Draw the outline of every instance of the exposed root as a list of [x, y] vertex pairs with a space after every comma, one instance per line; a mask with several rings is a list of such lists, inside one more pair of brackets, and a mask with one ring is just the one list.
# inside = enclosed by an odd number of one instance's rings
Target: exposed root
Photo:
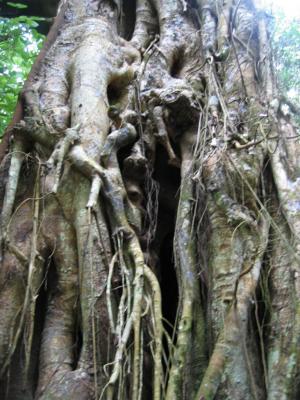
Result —
[[[249, 308], [256, 289], [260, 273], [262, 262], [262, 255], [266, 249], [268, 236], [269, 226], [268, 219], [264, 218], [261, 222], [260, 247], [258, 255], [254, 261], [250, 270], [241, 275], [238, 279], [238, 285], [234, 302], [230, 308], [225, 318], [223, 328], [217, 340], [206, 371], [195, 399], [208, 398], [214, 398], [218, 390], [222, 377], [226, 371], [226, 364], [230, 361], [229, 371], [232, 371], [232, 363], [237, 362], [237, 357], [241, 357], [238, 349], [243, 343], [246, 327], [247, 329], [247, 319], [249, 312]], [[232, 376], [233, 381], [236, 376]]]
[[7, 230], [9, 221], [12, 215], [13, 209], [15, 202], [16, 192], [18, 187], [20, 171], [25, 157], [25, 146], [23, 141], [17, 140], [14, 145], [12, 152], [12, 156], [10, 162], [8, 177], [8, 181], [6, 185], [1, 214], [0, 227], [0, 262], [2, 262], [2, 257], [7, 236]]
[[[13, 129], [14, 137], [1, 214], [0, 325], [0, 373], [14, 376], [15, 359], [24, 359], [24, 373], [28, 386], [37, 400], [61, 399], [68, 400], [139, 400], [150, 395], [148, 381], [152, 381], [150, 391], [154, 400], [221, 399], [250, 400], [296, 399], [299, 376], [299, 250], [299, 145], [288, 110], [272, 99], [275, 91], [268, 48], [268, 36], [264, 16], [254, 0], [223, 1], [137, 0], [132, 14], [128, 17], [128, 3], [108, 0], [67, 0], [61, 3], [63, 26], [23, 93], [25, 114]], [[173, 252], [179, 297], [172, 338], [164, 329], [162, 311], [173, 283], [171, 254], [159, 256], [175, 225]], [[270, 208], [268, 195], [275, 190], [265, 172], [269, 158], [278, 195], [273, 195]], [[261, 275], [268, 281], [269, 294], [257, 290]], [[160, 287], [160, 276], [170, 284], [165, 299]], [[28, 159], [39, 160], [39, 165], [24, 162], [27, 150], [34, 155]], [[171, 274], [166, 278], [162, 272], [164, 256], [169, 258], [166, 269]], [[133, 35], [130, 41], [121, 38], [119, 32]], [[158, 167], [164, 157], [168, 160], [163, 171]], [[32, 350], [40, 344], [39, 361]], [[31, 188], [30, 179], [35, 181], [34, 194]], [[252, 311], [258, 332], [253, 327]], [[163, 197], [170, 186], [171, 195]], [[268, 308], [263, 307], [268, 295]]]
[[0, 375], [1, 377], [9, 365], [18, 343], [20, 337], [24, 328], [25, 320], [28, 319], [28, 322], [25, 343], [25, 377], [27, 376], [29, 367], [33, 335], [35, 312], [35, 304], [38, 292], [41, 286], [43, 270], [42, 265], [44, 260], [40, 255], [37, 261], [38, 255], [37, 245], [38, 235], [40, 195], [40, 166], [37, 173], [36, 182], [34, 191], [33, 222], [33, 227], [31, 241], [31, 245], [28, 269], [28, 273], [26, 289], [24, 301], [18, 321], [18, 325], [11, 344], [8, 353], [0, 371]]

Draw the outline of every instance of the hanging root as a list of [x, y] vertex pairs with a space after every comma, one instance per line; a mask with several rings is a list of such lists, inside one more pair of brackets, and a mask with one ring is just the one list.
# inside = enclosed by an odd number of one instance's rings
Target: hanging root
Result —
[[[203, 310], [201, 304], [199, 283], [197, 279], [196, 260], [195, 231], [192, 225], [193, 215], [193, 196], [194, 196], [192, 176], [194, 164], [192, 157], [193, 146], [195, 141], [195, 135], [194, 128], [184, 134], [181, 141], [182, 162], [181, 169], [182, 180], [178, 207], [174, 241], [176, 271], [177, 275], [180, 296], [179, 300], [177, 338], [176, 345], [172, 359], [172, 364], [169, 376], [169, 380], [166, 398], [169, 400], [182, 398], [182, 393], [187, 393], [189, 397], [193, 397], [197, 387], [197, 382], [201, 376], [205, 363], [205, 352]], [[196, 377], [193, 366], [196, 362], [198, 366]]]
[[64, 132], [63, 137], [56, 145], [50, 157], [47, 162], [47, 168], [50, 170], [55, 167], [55, 174], [53, 187], [52, 191], [54, 194], [57, 193], [58, 187], [62, 172], [63, 163], [70, 149], [76, 141], [79, 141], [79, 135], [78, 133], [79, 129], [79, 125], [73, 127], [68, 129]]
[[148, 266], [144, 265], [144, 274], [147, 281], [151, 289], [152, 294], [151, 292], [153, 311], [153, 323], [154, 342], [155, 347], [154, 354], [154, 365], [153, 367], [154, 371], [153, 394], [153, 399], [157, 400], [161, 399], [161, 391], [163, 379], [162, 358], [162, 336], [163, 332], [162, 317], [161, 293], [159, 284], [155, 275]]
[[158, 142], [162, 144], [165, 148], [167, 152], [169, 159], [169, 163], [173, 165], [178, 167], [180, 166], [180, 162], [175, 154], [170, 142], [163, 118], [163, 108], [159, 106], [155, 106], [153, 110], [153, 118], [158, 130], [157, 134], [157, 138]]
[[12, 152], [8, 176], [8, 181], [5, 188], [5, 193], [2, 207], [0, 223], [0, 264], [2, 261], [3, 253], [7, 236], [7, 230], [9, 222], [12, 216], [19, 180], [20, 172], [25, 156], [26, 147], [24, 141], [16, 140], [13, 147]]
[[[135, 276], [133, 284], [135, 285], [133, 296], [133, 304], [131, 312], [122, 331], [117, 328], [114, 330], [119, 333], [119, 337], [117, 350], [113, 364], [113, 369], [106, 387], [108, 400], [112, 400], [117, 382], [120, 377], [124, 356], [131, 332], [134, 331], [134, 337], [133, 374], [137, 374], [133, 378], [133, 384], [141, 385], [143, 381], [139, 380], [140, 372], [143, 363], [140, 360], [141, 320], [147, 313], [142, 313], [141, 303], [143, 298], [147, 299], [147, 287], [150, 287], [150, 295], [152, 299], [153, 321], [152, 320], [155, 346], [154, 353], [154, 368], [153, 399], [157, 400], [161, 399], [162, 383], [163, 379], [162, 360], [162, 336], [163, 330], [162, 323], [161, 300], [160, 288], [156, 277], [149, 267], [144, 264], [139, 276]], [[139, 399], [138, 393], [141, 389], [133, 389], [132, 396], [133, 399]], [[142, 287], [144, 277], [147, 282], [146, 287]], [[123, 306], [118, 312], [123, 312]], [[118, 319], [121, 323], [121, 318]]]
[[[123, 183], [116, 155], [117, 150], [132, 140], [131, 134], [136, 131], [123, 128], [108, 136], [101, 158], [103, 163], [107, 169], [103, 178], [103, 190], [105, 195], [109, 200], [111, 211], [110, 216], [111, 224], [114, 228], [115, 235], [121, 235], [122, 241], [119, 246], [119, 258], [121, 262], [120, 266], [123, 270], [122, 274], [129, 277], [129, 281], [123, 290], [120, 305], [125, 303], [125, 295], [129, 301], [126, 312], [126, 322], [123, 322], [123, 317], [117, 316], [118, 323], [115, 327], [115, 317], [110, 306], [109, 311], [111, 324], [118, 336], [118, 345], [113, 364], [113, 369], [106, 387], [108, 400], [113, 398], [117, 383], [120, 378], [125, 354], [130, 336], [133, 332], [134, 340], [132, 360], [132, 399], [138, 400], [142, 386], [141, 375], [142, 355], [141, 342], [141, 321], [143, 317], [143, 300], [146, 296], [144, 278], [146, 268], [147, 275], [155, 300], [153, 305], [155, 312], [153, 330], [159, 334], [158, 341], [155, 346], [155, 363], [160, 372], [161, 346], [161, 304], [158, 291], [159, 286], [154, 274], [148, 271], [148, 267], [144, 267], [144, 258], [138, 238], [129, 224], [129, 218], [126, 212], [126, 190]], [[155, 377], [155, 384], [160, 386], [156, 390], [156, 399], [160, 399], [161, 386]], [[112, 277], [114, 258], [110, 267], [109, 277]], [[120, 306], [119, 314], [124, 312], [124, 306]], [[108, 284], [107, 291], [110, 297], [110, 284]], [[159, 309], [159, 315], [156, 314]]]

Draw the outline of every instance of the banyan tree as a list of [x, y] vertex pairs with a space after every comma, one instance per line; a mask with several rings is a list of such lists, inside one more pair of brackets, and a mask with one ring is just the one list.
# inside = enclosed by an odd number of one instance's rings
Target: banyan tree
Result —
[[57, 15], [44, 46], [22, 90], [14, 118], [2, 143], [0, 192], [1, 216], [0, 323], [0, 397], [11, 400], [161, 400], [292, 400], [300, 397], [300, 142], [293, 118], [293, 107], [277, 92], [268, 28], [268, 16], [257, 0], [64, 0], [58, 4]]

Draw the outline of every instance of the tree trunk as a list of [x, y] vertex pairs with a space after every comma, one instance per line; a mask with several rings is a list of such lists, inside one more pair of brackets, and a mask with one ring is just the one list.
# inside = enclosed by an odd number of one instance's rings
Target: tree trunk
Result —
[[288, 108], [278, 96], [274, 82], [266, 19], [258, 0], [129, 0], [63, 0], [59, 7], [56, 28], [22, 92], [23, 118], [10, 129], [10, 148], [2, 163], [1, 176], [0, 365], [1, 376], [0, 397], [15, 400], [165, 399], [170, 400], [248, 399], [291, 400], [300, 397], [300, 283], [299, 279], [300, 181], [299, 177], [300, 145]]

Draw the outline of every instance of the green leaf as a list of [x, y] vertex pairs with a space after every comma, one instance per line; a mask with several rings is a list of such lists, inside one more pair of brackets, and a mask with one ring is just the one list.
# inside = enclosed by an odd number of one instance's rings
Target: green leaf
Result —
[[13, 7], [19, 9], [24, 9], [28, 7], [27, 5], [20, 3], [15, 3], [7, 2], [7, 5], [11, 7]]
[[0, 17], [0, 141], [3, 133], [13, 114], [19, 93], [30, 70], [33, 62], [39, 52], [44, 38], [35, 28], [40, 18], [27, 16], [21, 16], [13, 18], [6, 18]]

